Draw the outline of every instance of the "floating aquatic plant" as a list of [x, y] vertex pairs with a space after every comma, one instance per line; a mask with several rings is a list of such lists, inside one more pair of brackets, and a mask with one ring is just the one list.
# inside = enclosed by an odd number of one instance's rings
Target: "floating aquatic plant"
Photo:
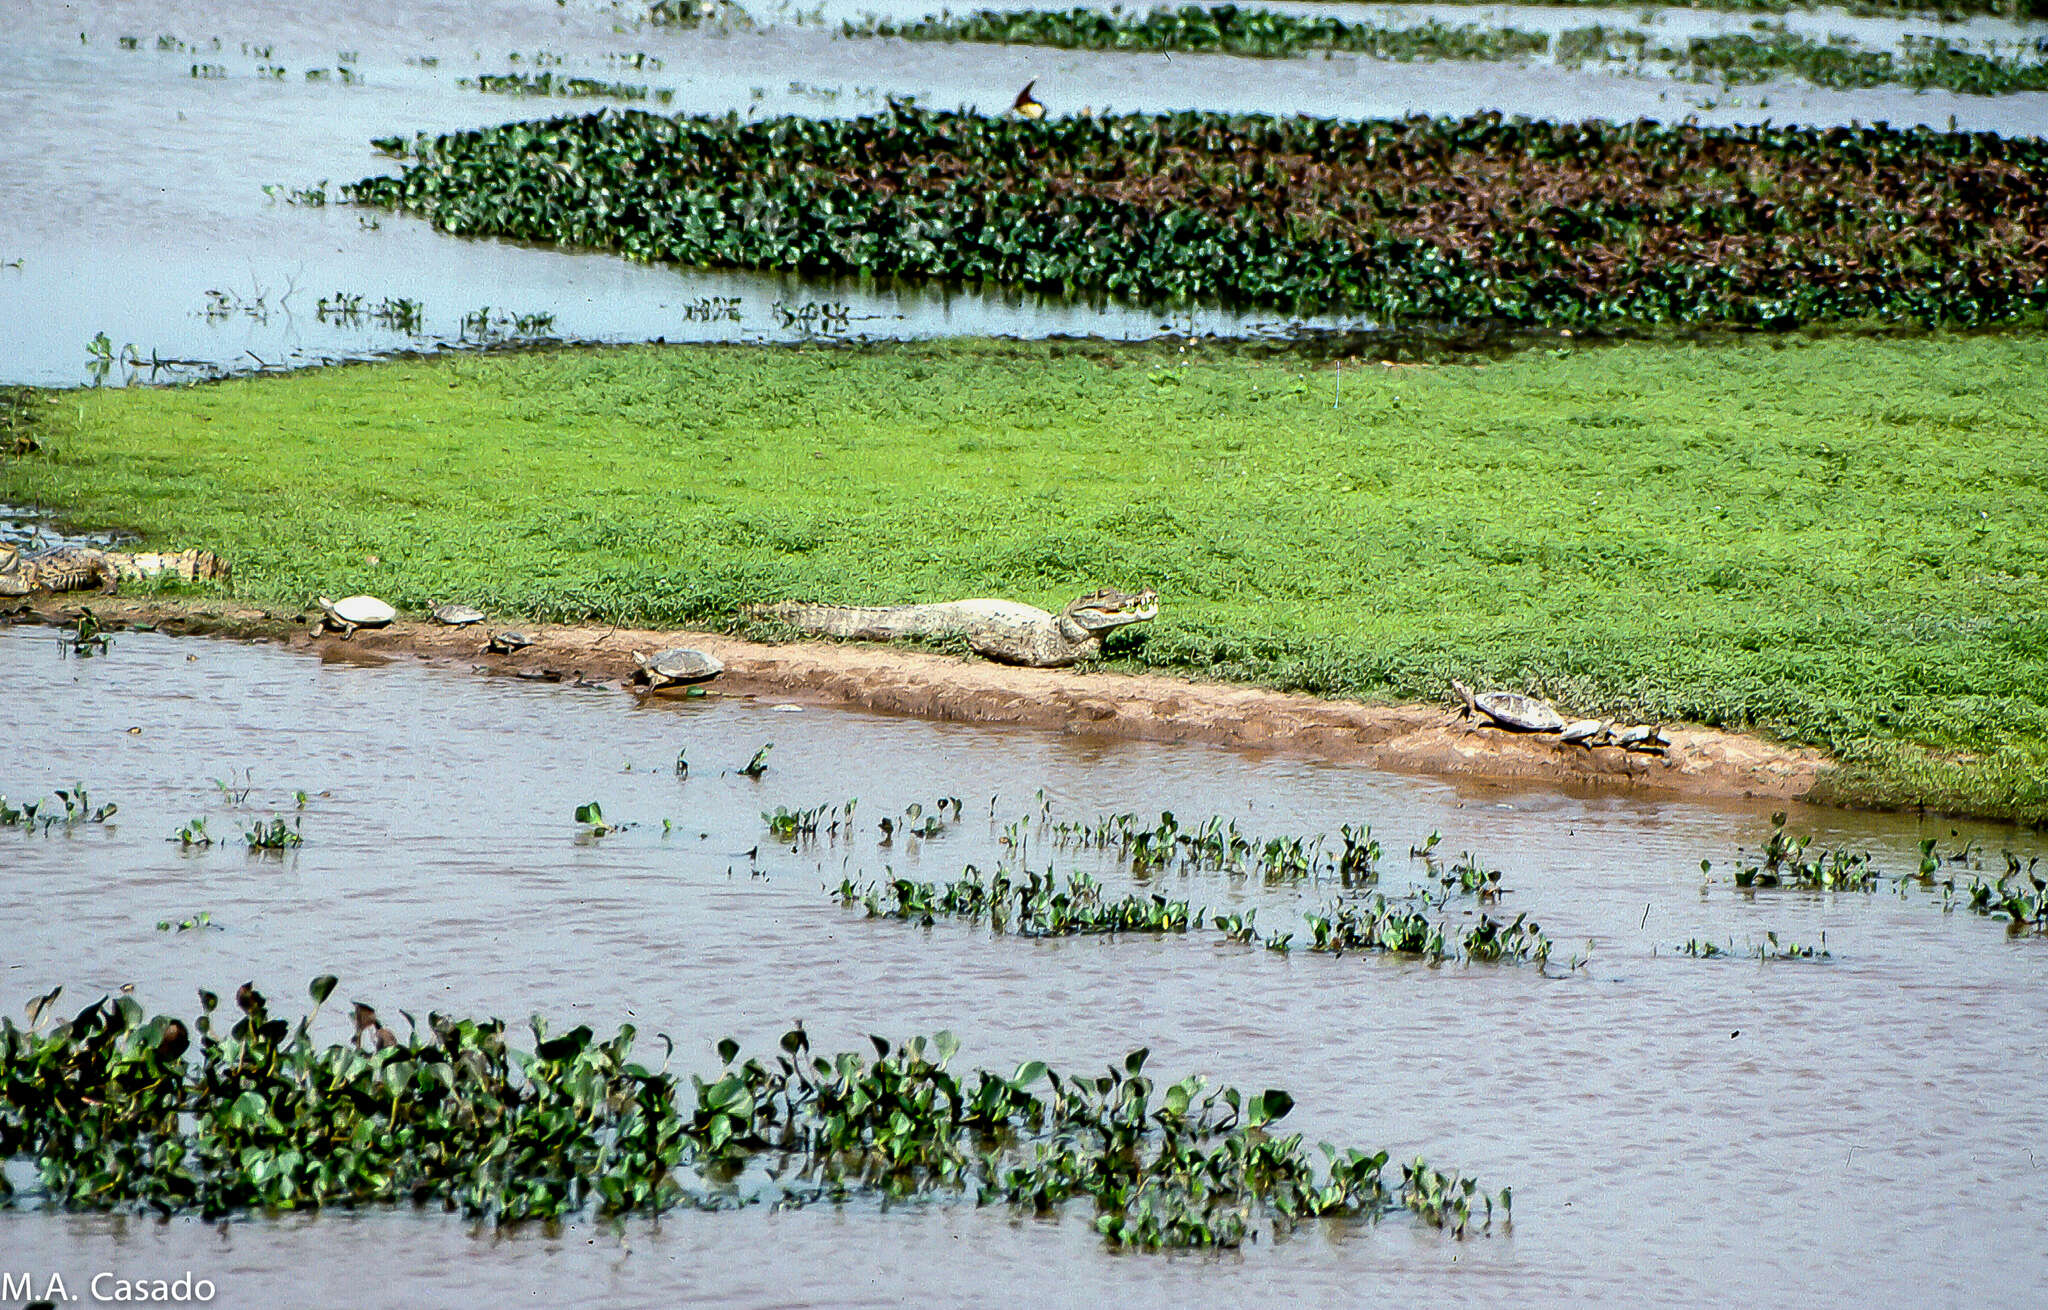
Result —
[[118, 805], [112, 801], [97, 807], [92, 806], [85, 785], [77, 782], [72, 788], [55, 790], [57, 808], [41, 800], [16, 806], [10, 804], [4, 794], [0, 794], [0, 826], [14, 826], [29, 832], [47, 833], [59, 828], [70, 830], [84, 824], [102, 824], [118, 812]]
[[1154, 1082], [1141, 1049], [1097, 1075], [1064, 1076], [1037, 1060], [1008, 1075], [950, 1070], [959, 1042], [946, 1032], [824, 1057], [799, 1025], [765, 1059], [723, 1039], [716, 1073], [683, 1079], [635, 1059], [632, 1026], [602, 1039], [585, 1025], [557, 1034], [535, 1016], [530, 1045], [515, 1046], [504, 1022], [433, 1014], [402, 1037], [358, 1001], [352, 1043], [317, 1046], [310, 1035], [315, 1015], [337, 986], [332, 975], [313, 980], [314, 1012], [294, 1023], [271, 1015], [264, 995], [245, 983], [234, 996], [239, 1017], [218, 1017], [219, 997], [203, 990], [196, 1019], [145, 1014], [133, 998], [104, 999], [45, 1029], [61, 988], [30, 1001], [28, 1028], [0, 1019], [0, 1162], [27, 1161], [37, 1182], [23, 1198], [0, 1172], [0, 1197], [82, 1209], [225, 1215], [385, 1202], [433, 1203], [490, 1221], [769, 1203], [790, 1206], [863, 1194], [887, 1197], [956, 1196], [1046, 1215], [1083, 1203], [1109, 1242], [1138, 1249], [1225, 1246], [1314, 1217], [1369, 1218], [1402, 1211], [1462, 1236], [1477, 1218], [1490, 1224], [1496, 1197], [1419, 1159], [1387, 1179], [1388, 1154], [1324, 1146], [1319, 1155], [1277, 1128], [1295, 1102], [1279, 1088], [1248, 1095], [1195, 1077]]
[[1725, 945], [1704, 939], [1689, 939], [1680, 949], [1680, 953], [1693, 958], [1711, 959], [1739, 956], [1760, 961], [1777, 960], [1818, 960], [1830, 958], [1830, 952], [1826, 949], [1824, 933], [1818, 946], [1780, 940], [1775, 931], [1768, 931], [1764, 942], [1755, 942], [1738, 949], [1731, 940]]
[[367, 178], [345, 192], [356, 202], [420, 212], [446, 231], [552, 241], [691, 265], [968, 280], [1156, 299], [1194, 298], [1368, 315], [1382, 324], [1518, 327], [1779, 326], [1850, 320], [1969, 326], [2036, 318], [2048, 311], [2048, 251], [2027, 235], [2048, 226], [2048, 144], [2036, 139], [1877, 126], [1820, 128], [1528, 122], [1499, 116], [1366, 122], [1186, 114], [1031, 120], [929, 111], [899, 103], [882, 115], [846, 120], [661, 117], [630, 110], [414, 139], [399, 176]]
[[1803, 858], [1812, 838], [1789, 836], [1785, 831], [1786, 814], [1778, 811], [1772, 815], [1773, 830], [1765, 844], [1761, 863], [1737, 867], [1734, 880], [1739, 887], [1776, 887], [1782, 885], [1817, 890], [1870, 890], [1880, 879], [1867, 853], [1852, 854], [1842, 849], [1826, 850], [1816, 859]]
[[[1180, 934], [1201, 930], [1207, 921], [1229, 941], [1261, 944], [1280, 953], [1290, 949], [1295, 934], [1259, 934], [1254, 911], [1209, 918], [1207, 911], [1161, 894], [1138, 892], [1111, 899], [1097, 880], [1084, 873], [1061, 875], [998, 866], [990, 875], [970, 864], [961, 879], [940, 883], [893, 877], [865, 885], [845, 877], [834, 893], [843, 905], [861, 905], [869, 916], [903, 919], [929, 926], [942, 916], [986, 923], [995, 931], [1030, 937], [1142, 932]], [[1547, 961], [1551, 947], [1538, 926], [1521, 914], [1507, 924], [1485, 917], [1461, 931], [1430, 920], [1424, 909], [1375, 894], [1365, 902], [1333, 906], [1305, 914], [1308, 950], [1333, 954], [1364, 951], [1416, 956], [1433, 962], [1455, 957], [1472, 962]]]
[[280, 852], [304, 845], [298, 817], [293, 818], [289, 824], [283, 818], [274, 816], [267, 823], [261, 822], [255, 824], [244, 833], [244, 840], [250, 851]]
[[985, 10], [900, 22], [870, 16], [842, 23], [842, 35], [934, 41], [962, 41], [1051, 46], [1056, 48], [1224, 53], [1284, 59], [1315, 51], [1338, 51], [1404, 61], [1416, 59], [1503, 60], [1545, 52], [1550, 44], [1546, 33], [1472, 24], [1450, 25], [1433, 20], [1414, 25], [1388, 26], [1321, 16], [1299, 16], [1266, 9], [1227, 5], [1159, 7], [1144, 13], [1084, 9], [1003, 11]]

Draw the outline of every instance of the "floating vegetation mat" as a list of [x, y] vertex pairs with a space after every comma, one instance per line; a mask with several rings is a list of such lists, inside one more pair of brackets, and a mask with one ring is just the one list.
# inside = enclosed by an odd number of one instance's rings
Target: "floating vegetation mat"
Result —
[[1214, 52], [1282, 59], [1315, 51], [1343, 51], [1390, 59], [1500, 60], [1548, 52], [1549, 35], [1525, 30], [1438, 22], [1391, 26], [1236, 7], [1187, 5], [1176, 8], [1159, 7], [1143, 14], [1077, 8], [1065, 11], [980, 11], [901, 22], [871, 17], [842, 24], [844, 36], [1040, 45], [1071, 49]]
[[1898, 53], [1860, 48], [1842, 38], [1817, 39], [1779, 29], [1759, 36], [1739, 33], [1690, 38], [1683, 47], [1661, 46], [1640, 30], [1595, 26], [1560, 33], [1554, 53], [1560, 63], [1575, 66], [1587, 61], [1633, 60], [1669, 64], [1677, 76], [1732, 85], [1760, 82], [1788, 72], [1817, 85], [1840, 89], [1857, 89], [1892, 84], [1985, 95], [2048, 89], [2048, 61], [1973, 51], [1942, 37], [1906, 36]]
[[1921, 130], [1556, 124], [1500, 117], [1358, 122], [1185, 114], [1033, 121], [902, 107], [851, 121], [668, 117], [627, 110], [378, 144], [406, 160], [400, 176], [368, 178], [345, 190], [351, 200], [421, 213], [448, 232], [555, 242], [692, 265], [953, 279], [1161, 300], [1192, 298], [1369, 316], [1388, 326], [1594, 327], [1803, 324], [1848, 321], [1975, 325], [2041, 319], [2048, 291], [2048, 142]]
[[[1496, 1199], [1419, 1159], [1387, 1177], [1387, 1153], [1308, 1147], [1275, 1127], [1294, 1104], [1281, 1089], [1249, 1095], [1193, 1077], [1161, 1084], [1144, 1075], [1144, 1049], [1098, 1075], [1063, 1076], [1034, 1060], [1009, 1075], [949, 1070], [958, 1042], [946, 1033], [898, 1044], [872, 1037], [874, 1051], [818, 1056], [801, 1025], [782, 1036], [778, 1053], [741, 1060], [737, 1041], [720, 1041], [721, 1072], [688, 1080], [633, 1060], [633, 1027], [601, 1040], [586, 1026], [555, 1035], [536, 1016], [531, 1050], [513, 1046], [503, 1022], [435, 1015], [404, 1039], [358, 1003], [353, 1044], [314, 1045], [311, 1013], [295, 1024], [271, 1016], [261, 993], [244, 984], [232, 1023], [215, 1019], [218, 997], [202, 990], [198, 1018], [146, 1017], [133, 999], [101, 1000], [44, 1031], [58, 992], [31, 1001], [28, 1030], [0, 1020], [0, 1161], [31, 1161], [44, 1199], [66, 1207], [209, 1215], [411, 1201], [494, 1221], [774, 1203], [959, 1196], [1045, 1214], [1086, 1198], [1109, 1242], [1140, 1248], [1233, 1246], [1262, 1229], [1318, 1216], [1369, 1218], [1403, 1210], [1462, 1236], [1476, 1216], [1490, 1225]], [[311, 984], [315, 1015], [337, 984], [325, 975]]]
[[1859, 48], [1843, 37], [1820, 41], [1778, 28], [1759, 36], [1740, 33], [1691, 38], [1682, 46], [1668, 46], [1641, 30], [1596, 25], [1550, 34], [1516, 28], [1430, 22], [1393, 26], [1227, 5], [1160, 7], [1141, 14], [1078, 8], [1065, 11], [981, 11], [902, 22], [871, 18], [843, 23], [844, 36], [1035, 45], [1069, 49], [1220, 53], [1267, 58], [1291, 58], [1315, 52], [1341, 52], [1402, 61], [1417, 59], [1495, 61], [1547, 54], [1569, 67], [1591, 60], [1665, 64], [1678, 77], [1734, 85], [1791, 73], [1822, 86], [1850, 89], [1896, 83], [1983, 95], [2048, 89], [2048, 63], [2036, 58], [1974, 51], [1944, 37], [1905, 37], [1899, 53]]

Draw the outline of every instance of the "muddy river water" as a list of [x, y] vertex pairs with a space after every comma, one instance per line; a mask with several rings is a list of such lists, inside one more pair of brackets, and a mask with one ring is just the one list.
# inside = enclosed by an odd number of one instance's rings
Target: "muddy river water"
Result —
[[[1309, 1137], [1415, 1155], [1516, 1191], [1513, 1230], [1458, 1241], [1405, 1219], [1307, 1230], [1222, 1255], [1134, 1256], [1105, 1251], [1082, 1214], [1041, 1221], [951, 1202], [709, 1214], [500, 1230], [409, 1210], [203, 1223], [0, 1210], [0, 1269], [155, 1278], [193, 1269], [235, 1306], [1072, 1304], [1685, 1303], [1753, 1301], [1939, 1305], [2009, 1303], [2047, 1285], [2048, 1119], [2038, 1092], [2048, 1074], [2048, 945], [1915, 892], [1842, 895], [1737, 891], [1727, 873], [1769, 826], [1754, 808], [1448, 785], [1290, 757], [963, 726], [720, 697], [643, 704], [622, 690], [483, 678], [457, 668], [333, 660], [264, 645], [122, 633], [104, 658], [67, 658], [48, 628], [0, 629], [0, 790], [17, 801], [79, 781], [120, 810], [108, 824], [33, 836], [0, 829], [0, 990], [10, 1010], [61, 982], [67, 1006], [128, 985], [147, 1007], [192, 1011], [194, 990], [253, 980], [281, 999], [322, 971], [387, 1014], [434, 1009], [669, 1033], [680, 1069], [710, 1072], [720, 1035], [760, 1048], [800, 1016], [825, 1049], [849, 1049], [864, 1033], [956, 1032], [962, 1064], [1007, 1069], [1028, 1057], [1083, 1070], [1149, 1044], [1153, 1070], [1291, 1090]], [[1407, 848], [1438, 829], [1446, 852], [1476, 851], [1559, 946], [1547, 970], [1271, 954], [1202, 936], [1036, 941], [865, 918], [827, 895], [845, 873], [947, 877], [999, 858], [999, 828], [1031, 814], [1074, 820], [1157, 810], [1232, 817], [1257, 835], [1322, 832], [1365, 820], [1383, 838], [1389, 891], [1421, 876]], [[2040, 837], [1989, 826], [1799, 809], [1790, 824], [1904, 872], [1922, 835], [2038, 854]], [[1167, 889], [1214, 909], [1256, 906], [1271, 929], [1337, 891], [1174, 874]], [[859, 798], [857, 835], [793, 849], [771, 841], [761, 812]], [[1690, 937], [1747, 945], [1771, 932], [1830, 951], [1824, 962], [1691, 959], [1675, 952]], [[878, 818], [945, 796], [962, 797], [966, 817], [934, 838], [879, 845]], [[247, 854], [236, 834], [275, 813], [298, 816], [306, 842], [283, 857]], [[1129, 887], [1127, 871], [1041, 844], [1036, 855]], [[593, 841], [571, 818], [592, 799], [627, 829]], [[226, 844], [190, 851], [165, 838], [197, 817]], [[771, 740], [768, 773], [756, 781], [732, 773]], [[217, 929], [159, 931], [204, 910]]]

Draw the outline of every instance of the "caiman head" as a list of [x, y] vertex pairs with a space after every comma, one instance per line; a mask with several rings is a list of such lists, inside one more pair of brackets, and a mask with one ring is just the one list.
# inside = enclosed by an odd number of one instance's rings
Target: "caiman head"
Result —
[[1117, 628], [1154, 619], [1158, 613], [1156, 593], [1150, 587], [1133, 594], [1113, 588], [1105, 588], [1077, 598], [1064, 608], [1061, 615], [1090, 633], [1099, 636]]

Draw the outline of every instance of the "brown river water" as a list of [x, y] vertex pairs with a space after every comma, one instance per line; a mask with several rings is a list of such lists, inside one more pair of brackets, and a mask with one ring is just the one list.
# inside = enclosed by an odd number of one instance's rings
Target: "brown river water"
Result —
[[[1154, 1070], [1293, 1092], [1292, 1127], [1320, 1139], [1430, 1159], [1516, 1191], [1513, 1229], [1459, 1241], [1406, 1220], [1301, 1230], [1224, 1254], [1141, 1256], [1106, 1251], [1081, 1213], [1044, 1221], [948, 1201], [884, 1208], [872, 1203], [499, 1229], [402, 1209], [201, 1223], [0, 1209], [0, 1271], [58, 1273], [81, 1295], [92, 1275], [211, 1279], [219, 1306], [1112, 1304], [1717, 1303], [2016, 1304], [2047, 1286], [2048, 1118], [2039, 1097], [2048, 1069], [2048, 946], [1913, 891], [1847, 895], [1737, 891], [1727, 874], [1769, 827], [1755, 808], [1449, 785], [1268, 753], [997, 730], [723, 697], [644, 703], [622, 691], [475, 677], [461, 669], [327, 659], [265, 645], [123, 633], [105, 658], [67, 658], [48, 628], [0, 629], [0, 790], [18, 801], [79, 781], [120, 810], [110, 823], [42, 836], [0, 831], [0, 991], [9, 1010], [61, 982], [68, 1007], [129, 984], [146, 1007], [193, 1012], [195, 987], [229, 990], [245, 979], [290, 999], [318, 972], [341, 975], [340, 1001], [610, 1027], [625, 1021], [677, 1040], [676, 1068], [710, 1072], [721, 1035], [761, 1048], [800, 1016], [824, 1049], [848, 1049], [865, 1034], [958, 1033], [962, 1066], [1091, 1068], [1145, 1044]], [[1274, 955], [1201, 936], [1033, 941], [865, 918], [827, 895], [845, 872], [943, 878], [997, 860], [1000, 827], [1030, 814], [1073, 820], [1164, 809], [1190, 820], [1222, 813], [1257, 835], [1322, 832], [1366, 820], [1382, 838], [1390, 892], [1421, 875], [1407, 847], [1439, 829], [1446, 853], [1478, 852], [1558, 945], [1548, 969]], [[1991, 826], [1799, 809], [1790, 825], [1908, 870], [1920, 837], [2039, 853], [2041, 837]], [[1262, 928], [1286, 927], [1335, 888], [1272, 887], [1216, 874], [1168, 877], [1168, 890], [1218, 910], [1258, 906]], [[860, 798], [857, 836], [793, 850], [770, 840], [761, 812]], [[1825, 962], [1689, 959], [1674, 949], [1694, 936], [1743, 946], [1769, 932], [1829, 949]], [[249, 855], [234, 837], [304, 790], [303, 847], [282, 857]], [[879, 818], [961, 796], [966, 817], [935, 838], [879, 846]], [[1035, 855], [1130, 886], [1127, 872], [1041, 843]], [[592, 841], [571, 818], [589, 800], [629, 829]], [[227, 844], [188, 852], [165, 837], [196, 817]], [[731, 773], [771, 740], [768, 774], [754, 781]], [[205, 910], [218, 930], [156, 930]]]

